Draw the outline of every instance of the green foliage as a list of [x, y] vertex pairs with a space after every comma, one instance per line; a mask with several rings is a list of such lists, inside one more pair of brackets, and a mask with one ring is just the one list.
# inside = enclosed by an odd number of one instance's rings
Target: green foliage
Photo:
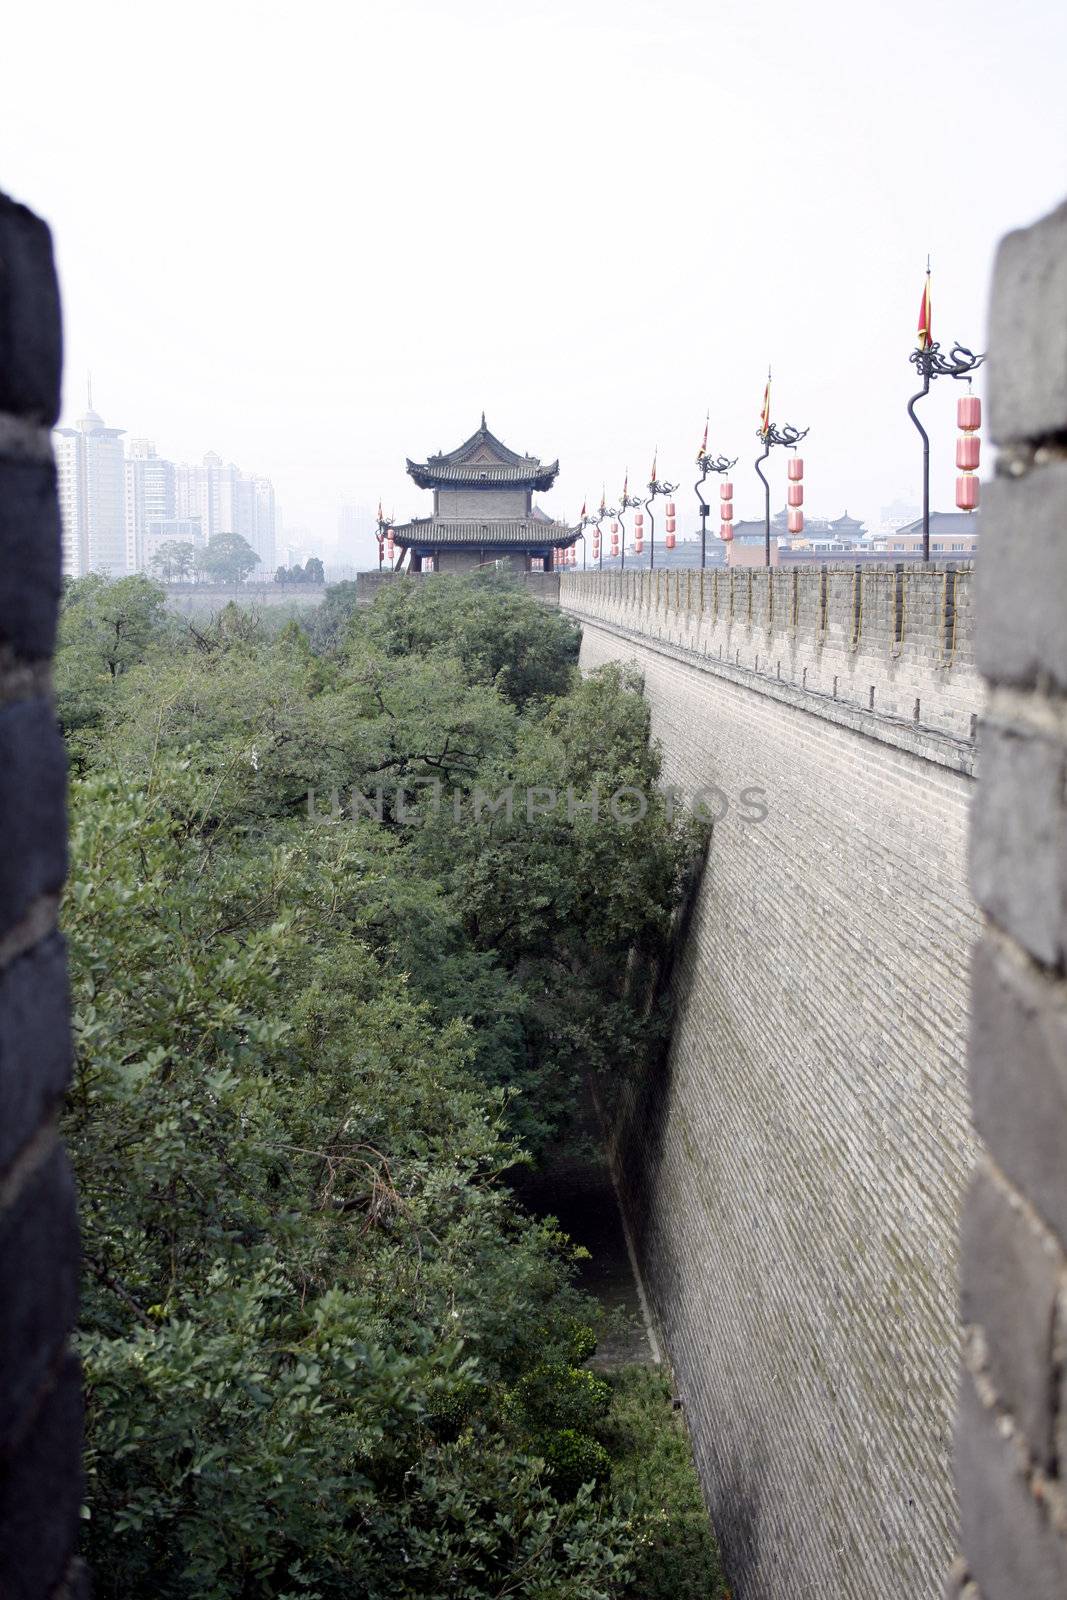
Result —
[[553, 1492], [560, 1501], [573, 1500], [583, 1485], [600, 1485], [610, 1477], [611, 1461], [605, 1448], [590, 1437], [572, 1428], [565, 1428], [547, 1435], [543, 1447], [543, 1454], [549, 1471]]
[[[294, 1597], [530, 1594], [541, 1600], [606, 1600], [623, 1595], [648, 1542], [645, 1522], [611, 1486], [602, 1441], [613, 1425], [608, 1385], [580, 1365], [592, 1352], [588, 1304], [573, 1288], [573, 1250], [554, 1225], [524, 1214], [501, 1178], [565, 1131], [580, 1074], [624, 1069], [653, 1035], [628, 1004], [621, 978], [629, 951], [663, 939], [691, 837], [654, 799], [647, 831], [579, 816], [523, 826], [414, 803], [416, 827], [393, 795], [374, 817], [350, 793], [438, 779], [468, 803], [479, 784], [633, 779], [654, 786], [657, 766], [637, 685], [617, 673], [576, 681], [573, 629], [519, 594], [479, 585], [427, 584], [425, 600], [390, 588], [366, 618], [338, 597], [331, 627], [316, 639], [292, 620], [275, 629], [230, 606], [207, 628], [176, 628], [144, 580], [89, 580], [68, 590], [57, 669], [61, 708], [82, 768], [71, 790], [73, 866], [63, 916], [71, 954], [76, 1066], [65, 1131], [81, 1183], [86, 1274], [79, 1341], [88, 1387], [86, 1544], [101, 1600], [290, 1600]], [[510, 664], [496, 656], [481, 608], [526, 651]], [[320, 795], [322, 820], [308, 818], [308, 788]]]
[[118, 680], [147, 658], [153, 646], [161, 641], [164, 631], [164, 592], [140, 574], [115, 581], [92, 572], [81, 579], [65, 580], [54, 674], [57, 713], [64, 732], [74, 740], [98, 724]]
[[151, 566], [165, 582], [174, 579], [183, 580], [191, 575], [196, 566], [197, 548], [191, 541], [168, 540], [163, 542], [153, 554]]
[[661, 1372], [633, 1365], [614, 1373], [611, 1410], [598, 1435], [612, 1459], [611, 1488], [619, 1502], [630, 1505], [635, 1524], [642, 1529], [634, 1576], [626, 1593], [630, 1600], [730, 1600], [695, 1470], [689, 1439], [680, 1413], [672, 1409], [670, 1386]]
[[576, 626], [563, 613], [533, 603], [512, 584], [494, 575], [469, 580], [436, 576], [432, 583], [410, 580], [386, 585], [361, 621], [363, 636], [390, 657], [437, 654], [459, 659], [468, 683], [493, 685], [505, 699], [522, 709], [529, 701], [566, 693], [573, 686], [580, 637]]
[[590, 1431], [607, 1412], [612, 1392], [606, 1381], [587, 1369], [571, 1367], [567, 1362], [540, 1362], [522, 1377], [514, 1388], [512, 1402], [516, 1413], [532, 1431], [562, 1429]]
[[251, 573], [261, 558], [241, 535], [233, 533], [225, 533], [212, 536], [206, 548], [198, 557], [200, 569], [214, 581], [222, 583], [240, 583]]

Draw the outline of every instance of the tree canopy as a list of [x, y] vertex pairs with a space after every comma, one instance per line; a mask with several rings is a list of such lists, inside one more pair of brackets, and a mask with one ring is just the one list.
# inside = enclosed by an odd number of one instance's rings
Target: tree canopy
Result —
[[[72, 869], [63, 915], [71, 956], [77, 1069], [65, 1129], [81, 1186], [86, 1277], [79, 1342], [88, 1391], [86, 1547], [100, 1600], [268, 1600], [440, 1596], [597, 1600], [686, 1592], [657, 1587], [678, 1536], [651, 1489], [633, 1487], [634, 1400], [587, 1369], [595, 1310], [574, 1288], [574, 1249], [552, 1221], [524, 1212], [506, 1179], [566, 1136], [582, 1075], [628, 1071], [655, 1043], [663, 1020], [626, 1000], [627, 955], [661, 949], [698, 834], [664, 807], [639, 683], [614, 669], [580, 680], [572, 624], [502, 586], [432, 583], [387, 591], [366, 614], [341, 601], [322, 636], [225, 612], [210, 630], [180, 629], [150, 583], [85, 580], [67, 590], [57, 667], [60, 713], [79, 757], [72, 793]], [[647, 788], [650, 813], [640, 828], [565, 806], [565, 792], [597, 785]], [[537, 785], [559, 791], [560, 806], [527, 822], [524, 811], [479, 808], [478, 795]], [[712, 1594], [718, 1568], [705, 1533], [694, 1596]], [[672, 1427], [662, 1393], [656, 1429]]]

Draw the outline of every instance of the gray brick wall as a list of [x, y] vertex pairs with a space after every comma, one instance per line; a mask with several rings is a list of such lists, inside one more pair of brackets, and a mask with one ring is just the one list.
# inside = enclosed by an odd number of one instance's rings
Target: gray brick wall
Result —
[[49, 429], [58, 416], [61, 354], [59, 304], [49, 231], [33, 214], [0, 195], [0, 1595], [5, 1600], [36, 1600], [84, 1593], [85, 1577], [74, 1553], [80, 1501], [81, 1392], [78, 1369], [67, 1344], [76, 1313], [79, 1260], [72, 1177], [54, 1123], [69, 1072], [70, 1050], [65, 955], [54, 922], [65, 869], [64, 756], [50, 701], [49, 671], [60, 587], [60, 533]]
[[[955, 614], [946, 640], [946, 573], [907, 573], [902, 629], [893, 567], [865, 573], [857, 596], [852, 568], [832, 568], [814, 572], [745, 573], [706, 575], [701, 599], [699, 573], [561, 576], [561, 604], [584, 622], [582, 666], [633, 658], [641, 668], [668, 779], [687, 791], [715, 783], [734, 805], [718, 825], [676, 980], [675, 1036], [666, 1073], [628, 1090], [617, 1129], [617, 1156], [645, 1269], [685, 1404], [701, 1472], [738, 1600], [938, 1595], [959, 1537], [949, 1455], [959, 1342], [957, 1310], [958, 1214], [973, 1160], [964, 1069], [969, 953], [980, 923], [966, 881], [966, 836], [976, 750], [970, 732], [983, 695], [971, 658], [970, 569], [955, 574]], [[739, 795], [750, 785], [765, 790], [766, 820], [745, 821]]]
[[990, 1600], [1050, 1600], [1067, 1594], [1067, 986], [1067, 342], [1067, 204], [1033, 227], [1006, 237], [997, 255], [990, 315], [990, 424], [999, 451], [996, 480], [985, 497], [976, 601], [978, 665], [988, 681], [982, 772], [974, 809], [970, 876], [987, 919], [973, 968], [969, 1062], [974, 1121], [984, 1147], [967, 1203], [963, 1229], [962, 1302], [965, 1347], [955, 1448], [964, 1553], [954, 1569], [948, 1592]]

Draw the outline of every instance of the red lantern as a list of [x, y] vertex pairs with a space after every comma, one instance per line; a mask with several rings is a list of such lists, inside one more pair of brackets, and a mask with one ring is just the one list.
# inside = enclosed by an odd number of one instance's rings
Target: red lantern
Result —
[[968, 394], [960, 397], [957, 402], [957, 421], [959, 429], [966, 432], [976, 431], [981, 425], [981, 401], [979, 397]]
[[643, 512], [637, 511], [634, 518], [635, 529], [639, 529], [643, 528], [644, 516]]
[[802, 510], [796, 509], [790, 509], [788, 513], [788, 532], [791, 534], [799, 534], [803, 532], [804, 526], [804, 514]]
[[670, 518], [675, 516], [675, 503], [672, 501], [667, 501], [666, 506], [666, 516]]
[[976, 509], [979, 503], [979, 481], [972, 473], [966, 473], [956, 479], [956, 504], [959, 509], [965, 511], [971, 511]]
[[804, 490], [803, 483], [793, 482], [788, 484], [787, 493], [788, 506], [793, 507], [798, 507], [802, 505], [804, 501]]
[[800, 482], [803, 478], [804, 466], [803, 459], [795, 456], [788, 459], [787, 472], [789, 481], [794, 482]]
[[734, 537], [734, 531], [730, 523], [724, 522], [721, 527], [720, 532], [720, 536], [723, 541], [728, 542], [732, 541]]
[[730, 501], [733, 497], [733, 486], [731, 481], [723, 481], [720, 485], [720, 497], [721, 501]]
[[619, 541], [617, 535], [613, 535], [611, 542], [611, 555], [616, 558], [619, 554]]
[[669, 531], [666, 536], [665, 540], [666, 548], [672, 551], [676, 546], [677, 541], [674, 533]]
[[632, 547], [634, 554], [639, 555], [643, 554], [643, 540], [640, 530], [635, 535]]
[[724, 523], [728, 523], [732, 522], [734, 515], [734, 507], [732, 502], [723, 502], [720, 507], [720, 512], [721, 518]]
[[619, 525], [617, 522], [613, 521], [610, 526], [610, 530], [613, 537], [617, 536], [619, 529]]
[[976, 435], [966, 434], [957, 440], [956, 462], [957, 468], [963, 471], [973, 471], [978, 468], [980, 456], [980, 440]]
[[676, 518], [672, 515], [668, 515], [666, 522], [666, 530], [668, 534], [673, 534], [676, 530]]

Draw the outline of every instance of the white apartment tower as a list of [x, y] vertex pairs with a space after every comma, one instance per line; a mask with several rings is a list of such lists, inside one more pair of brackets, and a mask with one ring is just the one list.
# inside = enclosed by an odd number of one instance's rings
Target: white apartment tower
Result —
[[94, 409], [90, 406], [71, 428], [58, 428], [53, 433], [63, 534], [63, 575], [77, 578], [91, 571], [119, 577], [134, 569], [127, 562], [124, 461], [122, 439], [124, 430], [107, 428]]
[[136, 438], [129, 441], [125, 464], [125, 515], [127, 572], [148, 571], [153, 552], [149, 547], [152, 542], [149, 531], [151, 526], [175, 518], [175, 468], [173, 463], [158, 456], [153, 443], [146, 439]]

